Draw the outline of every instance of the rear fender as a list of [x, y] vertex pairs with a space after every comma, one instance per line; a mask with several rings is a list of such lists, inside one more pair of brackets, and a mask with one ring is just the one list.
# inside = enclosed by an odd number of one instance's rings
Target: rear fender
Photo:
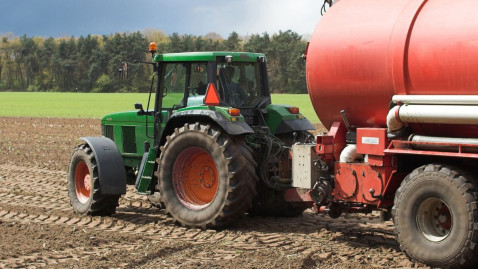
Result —
[[217, 111], [207, 110], [201, 110], [191, 110], [181, 111], [174, 114], [170, 118], [162, 134], [160, 144], [164, 144], [166, 136], [172, 133], [175, 127], [181, 126], [187, 123], [192, 123], [196, 122], [216, 124], [229, 135], [235, 136], [254, 133], [253, 129], [243, 120], [242, 115], [240, 121], [232, 121], [230, 118], [226, 117], [221, 113]]
[[86, 142], [93, 152], [97, 163], [101, 193], [107, 195], [120, 195], [126, 193], [126, 173], [121, 155], [115, 143], [111, 139], [104, 137], [82, 137], [80, 139]]
[[279, 105], [271, 104], [266, 107], [267, 112], [265, 115], [266, 124], [270, 129], [272, 134], [276, 135], [279, 134], [290, 133], [298, 131], [306, 131], [315, 130], [315, 128], [308, 119], [306, 119], [301, 113], [293, 114], [287, 109], [291, 107], [287, 105]]

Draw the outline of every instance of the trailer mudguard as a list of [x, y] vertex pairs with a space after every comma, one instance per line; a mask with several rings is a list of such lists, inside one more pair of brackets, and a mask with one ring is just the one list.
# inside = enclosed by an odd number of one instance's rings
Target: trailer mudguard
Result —
[[172, 115], [168, 122], [168, 125], [173, 122], [192, 122], [197, 121], [201, 122], [200, 118], [201, 119], [207, 119], [215, 123], [221, 127], [227, 134], [231, 135], [235, 135], [250, 134], [254, 133], [253, 129], [245, 122], [242, 116], [236, 117], [236, 121], [231, 120], [234, 117], [227, 117], [223, 115], [220, 111], [201, 109], [192, 109], [178, 112]]
[[101, 194], [110, 195], [120, 195], [126, 193], [126, 173], [121, 155], [116, 145], [111, 139], [104, 137], [81, 137], [80, 139], [86, 142], [93, 151], [97, 163]]

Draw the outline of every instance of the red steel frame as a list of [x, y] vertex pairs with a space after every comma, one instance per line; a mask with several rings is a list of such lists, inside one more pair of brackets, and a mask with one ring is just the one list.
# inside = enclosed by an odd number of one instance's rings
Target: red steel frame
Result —
[[[448, 157], [452, 157], [471, 158], [478, 159], [478, 153], [475, 153], [464, 152], [464, 149], [468, 149], [473, 148], [478, 152], [478, 145], [469, 144], [451, 143], [429, 142], [418, 142], [397, 140], [393, 140], [389, 145], [384, 151], [387, 155], [401, 154], [418, 155], [439, 156]], [[441, 151], [427, 150], [413, 149], [413, 146], [420, 146], [418, 145], [437, 146], [457, 147], [457, 151]]]
[[[471, 158], [478, 159], [478, 145], [458, 143], [418, 142], [399, 140], [387, 140], [385, 128], [368, 128], [358, 129], [357, 141], [364, 136], [379, 137], [379, 144], [368, 145], [358, 141], [357, 146], [359, 154], [368, 154], [368, 162], [342, 163], [338, 162], [341, 152], [346, 145], [345, 138], [346, 128], [341, 122], [334, 122], [330, 130], [326, 135], [317, 137], [316, 151], [322, 160], [328, 163], [330, 167], [334, 167], [334, 183], [335, 187], [332, 193], [335, 201], [340, 201], [370, 205], [378, 207], [388, 206], [393, 203], [393, 191], [397, 188], [405, 175], [397, 173], [397, 155], [415, 155]], [[310, 196], [310, 190], [292, 188], [285, 191], [285, 200], [293, 202], [313, 202]], [[414, 149], [419, 146], [453, 147], [450, 151]]]

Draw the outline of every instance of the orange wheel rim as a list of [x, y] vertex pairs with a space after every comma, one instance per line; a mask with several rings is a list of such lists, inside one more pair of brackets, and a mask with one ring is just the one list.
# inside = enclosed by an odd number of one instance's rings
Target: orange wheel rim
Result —
[[191, 209], [198, 210], [206, 207], [213, 201], [218, 189], [218, 173], [216, 165], [210, 154], [202, 148], [196, 147], [191, 147], [182, 151], [179, 155], [174, 164], [173, 173], [173, 184], [175, 192], [182, 204]]
[[85, 162], [80, 162], [77, 166], [75, 172], [75, 185], [76, 195], [79, 201], [83, 204], [87, 202], [90, 196], [91, 185], [90, 182], [91, 178], [90, 176], [89, 169]]

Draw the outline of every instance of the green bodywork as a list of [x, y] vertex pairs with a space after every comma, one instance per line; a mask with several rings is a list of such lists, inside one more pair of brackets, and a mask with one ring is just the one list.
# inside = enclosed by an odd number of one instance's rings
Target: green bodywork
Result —
[[201, 110], [208, 110], [216, 112], [222, 116], [227, 122], [234, 123], [244, 122], [245, 120], [243, 116], [233, 116], [229, 115], [228, 111], [231, 107], [210, 106], [207, 106], [203, 104], [199, 105], [198, 105], [187, 107], [177, 110], [177, 112], [187, 111], [194, 110], [200, 111]]
[[304, 119], [304, 117], [301, 113], [297, 114], [293, 114], [289, 112], [288, 108], [292, 106], [284, 105], [277, 105], [271, 104], [266, 107], [267, 111], [265, 118], [266, 123], [269, 128], [271, 133], [275, 134], [277, 129], [281, 123], [281, 122], [286, 121], [284, 122], [291, 121], [300, 120]]
[[[101, 121], [103, 133], [103, 135], [113, 140], [117, 146], [123, 158], [124, 165], [128, 167], [139, 167], [144, 151], [144, 142], [147, 141], [152, 143], [154, 130], [153, 124], [154, 120], [153, 116], [138, 116], [136, 111], [127, 111], [125, 112], [120, 112], [107, 115], [103, 117]], [[148, 128], [146, 128], [146, 117], [148, 121]], [[162, 115], [166, 116], [167, 112], [165, 110]], [[165, 124], [162, 124], [163, 128]]]
[[[103, 135], [113, 140], [121, 153], [128, 176], [128, 184], [135, 184], [139, 193], [150, 194], [154, 181], [154, 172], [157, 165], [155, 161], [160, 153], [159, 149], [165, 141], [165, 135], [169, 135], [174, 128], [182, 126], [176, 124], [200, 120], [206, 120], [213, 123], [217, 122], [219, 126], [247, 125], [245, 117], [241, 115], [232, 117], [228, 112], [231, 107], [223, 104], [216, 106], [208, 106], [204, 104], [205, 94], [192, 93], [182, 94], [173, 91], [167, 92], [167, 87], [173, 87], [171, 82], [166, 83], [160, 80], [156, 94], [163, 93], [160, 106], [156, 104], [155, 108], [161, 107], [162, 119], [158, 120], [158, 114], [155, 120], [153, 111], [146, 111], [145, 115], [139, 115], [138, 111], [129, 111], [110, 114], [103, 117], [101, 121]], [[264, 54], [250, 53], [210, 52], [191, 52], [187, 53], [159, 54], [155, 56], [153, 61], [160, 66], [171, 62], [181, 64], [191, 62], [198, 65], [211, 66], [218, 59], [225, 59], [230, 58], [232, 62], [251, 63], [265, 62]], [[263, 90], [263, 96], [253, 97], [263, 104], [261, 110], [264, 115], [262, 117], [271, 134], [275, 134], [280, 125], [285, 122], [304, 119], [302, 114], [291, 114], [288, 110], [288, 106], [270, 104], [270, 96], [268, 90]], [[176, 71], [176, 66], [168, 73], [164, 71], [158, 71], [158, 77], [164, 77], [164, 81], [169, 74]], [[161, 83], [165, 84], [166, 93], [160, 92]], [[155, 131], [155, 121], [160, 122], [160, 129]], [[151, 146], [145, 155], [145, 141]], [[256, 82], [256, 88], [267, 87], [261, 86]], [[259, 75], [255, 75], [262, 80], [263, 74]], [[212, 75], [208, 72], [208, 80]], [[189, 75], [194, 72], [189, 69]], [[215, 75], [216, 69], [211, 73]], [[186, 87], [188, 91], [192, 87]], [[264, 64], [262, 69], [266, 69]], [[188, 117], [193, 118], [188, 121]]]

